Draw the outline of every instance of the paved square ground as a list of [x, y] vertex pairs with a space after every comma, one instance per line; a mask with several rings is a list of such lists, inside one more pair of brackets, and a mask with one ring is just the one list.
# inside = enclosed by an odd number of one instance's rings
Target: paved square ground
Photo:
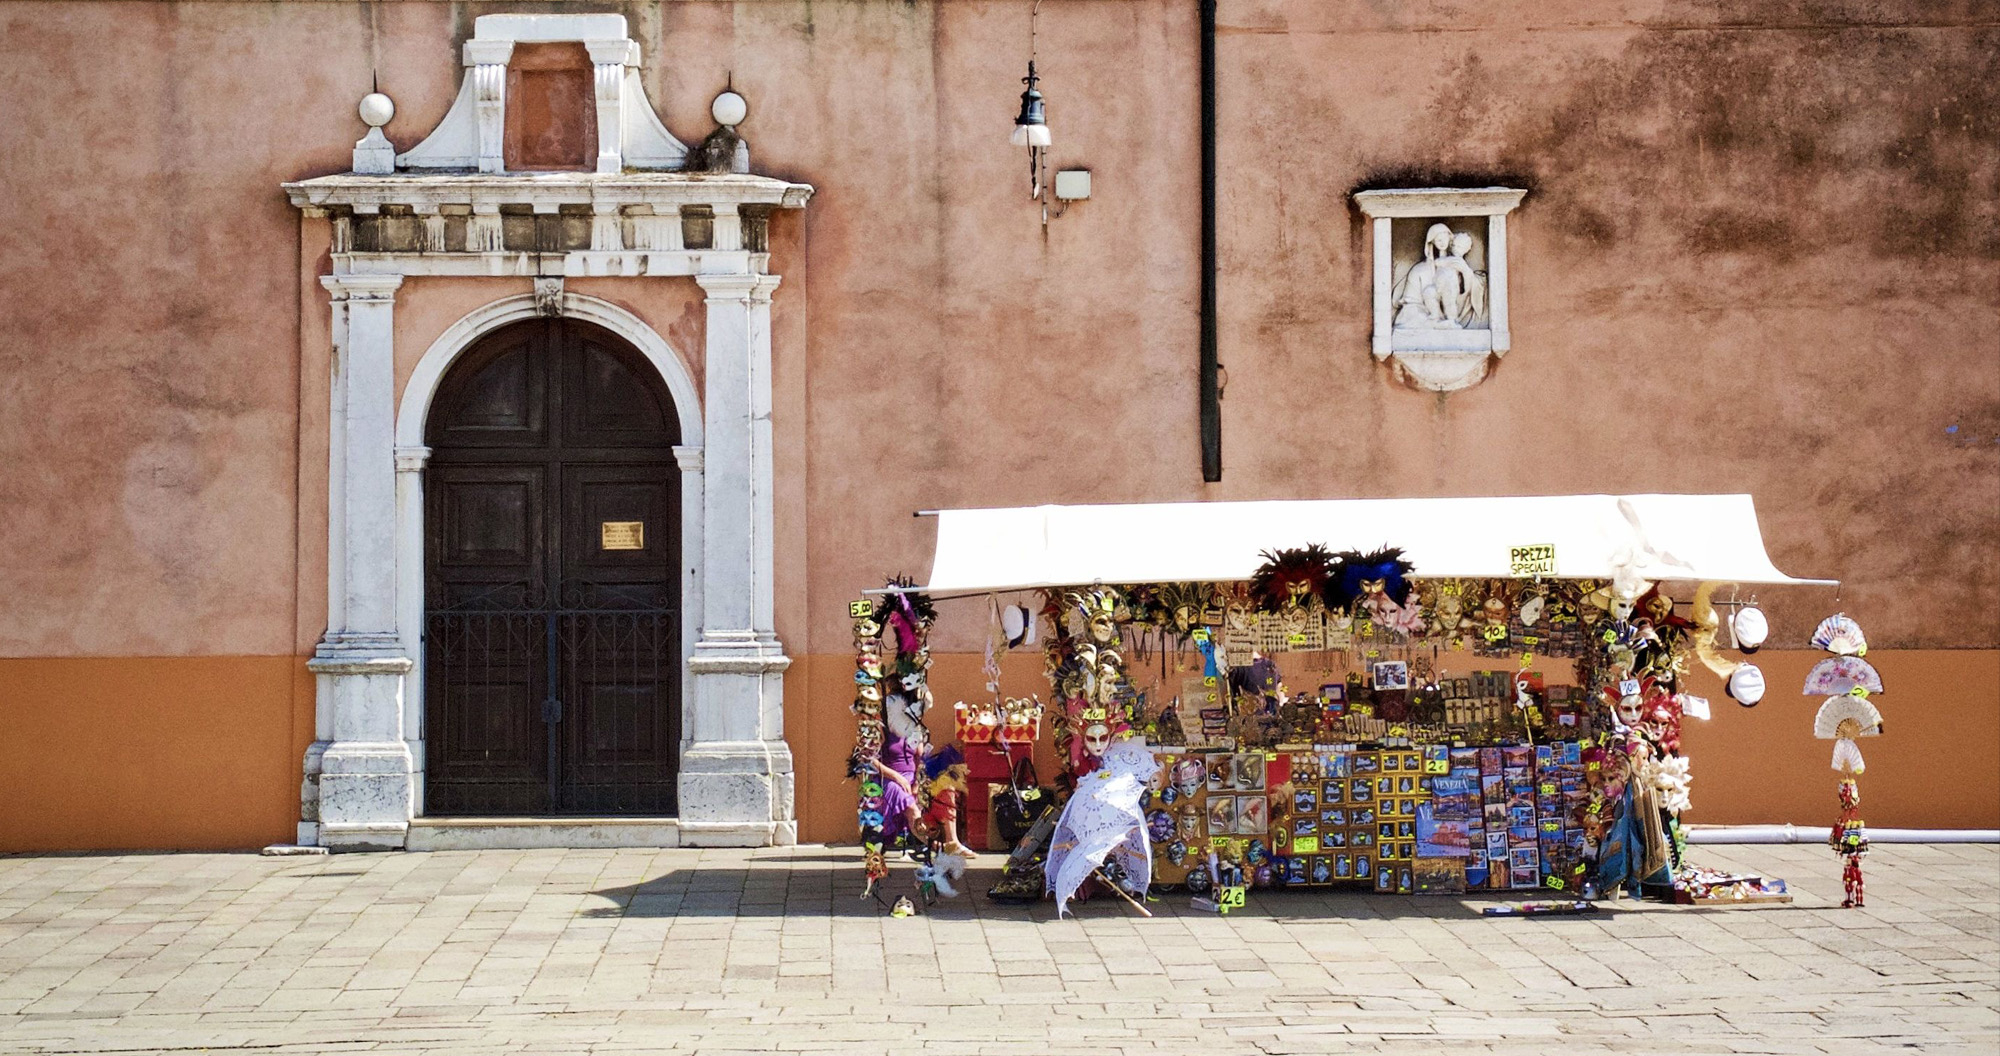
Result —
[[[972, 893], [912, 919], [893, 919], [858, 898], [858, 852], [848, 847], [745, 851], [541, 851], [350, 855], [311, 859], [188, 854], [0, 858], [0, 1053], [237, 1051], [441, 1053], [826, 1052], [1033, 1054], [1396, 1052], [1641, 1053], [2000, 1053], [2000, 846], [1879, 846], [1868, 861], [1868, 908], [1841, 911], [1837, 861], [1823, 846], [1696, 848], [1697, 861], [1785, 876], [1798, 897], [1794, 906], [1719, 910], [1629, 904], [1586, 918], [1483, 919], [1476, 899], [1269, 892], [1227, 919], [1194, 913], [1180, 896], [1156, 903], [1151, 921], [1103, 899], [1058, 922], [1049, 907], [1003, 907]], [[968, 878], [983, 893], [991, 865]]]

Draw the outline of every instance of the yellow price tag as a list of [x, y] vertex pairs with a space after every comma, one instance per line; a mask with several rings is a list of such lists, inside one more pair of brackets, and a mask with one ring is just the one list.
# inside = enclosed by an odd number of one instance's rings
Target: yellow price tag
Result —
[[1319, 838], [1315, 836], [1301, 836], [1293, 839], [1292, 846], [1294, 854], [1311, 854], [1319, 851]]
[[1551, 889], [1560, 890], [1565, 887], [1565, 883], [1561, 877], [1552, 875], [1544, 879], [1544, 886]]
[[1245, 905], [1246, 897], [1246, 889], [1243, 885], [1221, 887], [1218, 891], [1217, 904], [1225, 909], [1240, 908]]
[[863, 600], [850, 602], [850, 617], [856, 619], [873, 617], [874, 607], [871, 602]]
[[1534, 657], [1532, 653], [1524, 652], [1520, 658], [1520, 666], [1525, 669], [1531, 666], [1534, 661]]

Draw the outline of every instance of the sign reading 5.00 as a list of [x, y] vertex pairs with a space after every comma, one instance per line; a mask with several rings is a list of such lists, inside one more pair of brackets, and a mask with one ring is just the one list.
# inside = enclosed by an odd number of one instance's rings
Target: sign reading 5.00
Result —
[[1518, 577], [1554, 575], [1556, 571], [1555, 548], [1551, 543], [1509, 547], [1510, 574]]

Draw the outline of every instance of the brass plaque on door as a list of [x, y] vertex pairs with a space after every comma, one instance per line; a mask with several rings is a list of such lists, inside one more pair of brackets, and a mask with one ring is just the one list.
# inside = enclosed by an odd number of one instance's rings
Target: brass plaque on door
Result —
[[613, 550], [644, 550], [644, 524], [640, 521], [601, 521], [601, 549], [608, 551]]

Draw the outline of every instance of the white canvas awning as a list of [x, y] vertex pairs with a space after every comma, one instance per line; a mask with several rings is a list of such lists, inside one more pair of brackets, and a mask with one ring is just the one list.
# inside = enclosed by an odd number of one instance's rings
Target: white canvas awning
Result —
[[1795, 579], [1775, 568], [1766, 552], [1750, 495], [1580, 495], [1533, 497], [1313, 500], [1057, 506], [939, 511], [937, 549], [927, 590], [937, 595], [1094, 584], [1247, 580], [1262, 562], [1261, 551], [1320, 543], [1336, 551], [1401, 546], [1417, 577], [1508, 577], [1512, 547], [1553, 545], [1556, 578], [1609, 578], [1618, 565], [1631, 564], [1642, 578], [1768, 584], [1830, 584], [1835, 581]]

